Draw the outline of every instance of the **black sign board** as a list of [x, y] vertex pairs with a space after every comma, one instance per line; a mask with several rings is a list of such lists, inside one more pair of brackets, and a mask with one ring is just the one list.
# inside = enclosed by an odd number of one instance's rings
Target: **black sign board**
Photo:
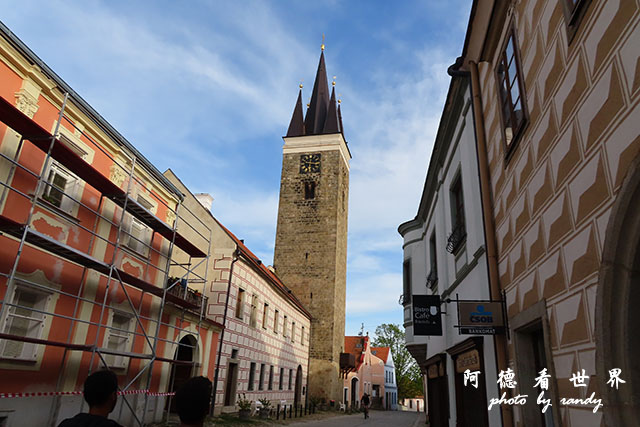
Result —
[[414, 336], [442, 336], [442, 323], [440, 305], [440, 295], [412, 295], [413, 327]]
[[504, 312], [503, 314], [504, 306], [501, 301], [464, 301], [458, 300], [459, 334], [490, 335], [505, 334]]

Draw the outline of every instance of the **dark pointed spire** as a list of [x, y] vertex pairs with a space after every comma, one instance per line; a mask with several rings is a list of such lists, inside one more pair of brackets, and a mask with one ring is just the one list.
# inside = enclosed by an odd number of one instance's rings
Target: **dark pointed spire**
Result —
[[286, 136], [288, 137], [301, 136], [305, 135], [305, 126], [303, 117], [302, 100], [302, 84], [300, 87], [299, 94], [297, 100]]
[[336, 107], [335, 85], [332, 88], [331, 98], [329, 102], [329, 106], [327, 116], [324, 127], [322, 134], [340, 133], [339, 124], [338, 117]]
[[324, 52], [322, 51], [313, 88], [311, 99], [305, 118], [305, 129], [307, 135], [321, 134], [323, 131], [329, 105], [329, 94], [324, 56]]
[[338, 107], [337, 112], [339, 125], [340, 131], [344, 139], [344, 131], [342, 119], [341, 110], [341, 102], [339, 101], [338, 103]]

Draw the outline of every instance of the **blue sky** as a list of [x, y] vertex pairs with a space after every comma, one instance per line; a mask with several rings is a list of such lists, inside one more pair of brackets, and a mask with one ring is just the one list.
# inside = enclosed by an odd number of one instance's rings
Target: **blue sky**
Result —
[[397, 300], [402, 291], [402, 240], [396, 230], [399, 224], [415, 216], [449, 79], [445, 71], [461, 52], [472, 0], [345, 1], [117, 1], [28, 1], [0, 0], [1, 20], [45, 62], [162, 171], [171, 168], [193, 192], [209, 192], [214, 198], [212, 213], [249, 246], [266, 264], [272, 263], [282, 154], [282, 143], [302, 80], [304, 103], [309, 99], [324, 33], [326, 37], [325, 55], [329, 79], [336, 75], [336, 89], [341, 95], [345, 135], [352, 154], [350, 182], [346, 335], [356, 335], [362, 322], [371, 334], [380, 323], [402, 323], [402, 312]]

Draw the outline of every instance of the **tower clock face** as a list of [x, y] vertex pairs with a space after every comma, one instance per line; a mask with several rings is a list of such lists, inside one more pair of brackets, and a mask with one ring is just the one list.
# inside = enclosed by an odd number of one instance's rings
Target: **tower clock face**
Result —
[[300, 160], [300, 173], [315, 173], [320, 172], [321, 155], [319, 152], [314, 154], [305, 154], [301, 155]]

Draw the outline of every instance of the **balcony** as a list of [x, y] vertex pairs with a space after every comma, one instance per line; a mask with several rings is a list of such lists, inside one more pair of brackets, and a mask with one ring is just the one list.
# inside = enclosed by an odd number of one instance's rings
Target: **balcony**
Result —
[[168, 289], [167, 293], [184, 301], [189, 305], [199, 310], [203, 304], [206, 308], [208, 298], [197, 291], [192, 289], [187, 286], [187, 280], [174, 277], [169, 277], [167, 281], [167, 288], [175, 283], [175, 286]]
[[438, 279], [437, 272], [435, 269], [432, 269], [427, 278], [426, 284], [428, 288], [433, 290], [436, 287]]
[[340, 353], [340, 371], [345, 379], [349, 373], [356, 370], [356, 356], [351, 353]]
[[411, 295], [403, 294], [401, 294], [399, 298], [398, 304], [403, 305], [403, 306], [409, 304], [411, 301]]
[[466, 229], [464, 223], [458, 223], [454, 228], [452, 232], [449, 236], [447, 242], [446, 251], [452, 254], [455, 254], [465, 241], [466, 237]]

